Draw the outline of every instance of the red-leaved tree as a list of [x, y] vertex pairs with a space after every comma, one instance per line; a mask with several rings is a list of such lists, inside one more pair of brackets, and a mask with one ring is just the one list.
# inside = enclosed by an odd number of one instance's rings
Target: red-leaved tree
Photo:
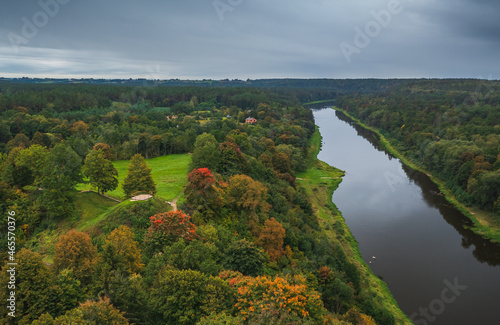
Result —
[[217, 186], [217, 182], [215, 177], [211, 171], [207, 168], [198, 168], [200, 169], [195, 169], [188, 174], [188, 180], [185, 188], [186, 202], [192, 210], [194, 220], [207, 220], [215, 218], [222, 205], [222, 194], [223, 190]]
[[197, 236], [195, 229], [195, 225], [190, 221], [191, 217], [181, 211], [168, 211], [170, 212], [160, 213], [150, 217], [150, 226], [148, 230], [148, 239], [153, 246], [160, 249], [166, 245], [171, 245], [181, 238], [187, 241], [194, 240]]

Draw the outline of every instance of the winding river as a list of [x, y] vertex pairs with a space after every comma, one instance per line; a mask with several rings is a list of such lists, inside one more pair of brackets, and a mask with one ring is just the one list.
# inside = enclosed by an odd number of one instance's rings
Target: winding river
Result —
[[323, 146], [318, 158], [347, 172], [331, 200], [337, 205], [359, 245], [360, 252], [372, 271], [386, 282], [402, 310], [413, 320], [414, 324], [473, 325], [500, 324], [500, 246], [482, 238], [466, 228], [470, 221], [446, 201], [435, 184], [426, 175], [408, 168], [379, 145], [375, 134], [351, 123], [346, 116], [329, 108], [314, 111], [315, 119], [323, 138]]

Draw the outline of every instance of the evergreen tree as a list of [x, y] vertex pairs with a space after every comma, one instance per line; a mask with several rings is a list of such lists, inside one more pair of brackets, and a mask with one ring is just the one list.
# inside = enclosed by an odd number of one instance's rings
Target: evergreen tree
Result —
[[144, 160], [141, 154], [137, 154], [132, 157], [130, 165], [128, 167], [128, 172], [122, 186], [125, 193], [127, 197], [131, 197], [133, 193], [137, 192], [142, 191], [148, 192], [154, 195], [156, 192], [156, 186], [151, 175], [151, 169]]

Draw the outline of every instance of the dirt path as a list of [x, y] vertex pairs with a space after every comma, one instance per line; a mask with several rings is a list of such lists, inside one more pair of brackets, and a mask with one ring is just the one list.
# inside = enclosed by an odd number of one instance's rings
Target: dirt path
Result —
[[177, 202], [179, 198], [182, 194], [183, 193], [179, 193], [173, 200], [172, 202], [168, 201], [165, 202], [169, 204], [173, 207], [173, 211], [177, 211]]

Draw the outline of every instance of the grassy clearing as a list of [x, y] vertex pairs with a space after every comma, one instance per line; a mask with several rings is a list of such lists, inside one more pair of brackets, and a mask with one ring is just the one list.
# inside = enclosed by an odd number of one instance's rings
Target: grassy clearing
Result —
[[[62, 220], [55, 225], [34, 235], [27, 245], [31, 249], [38, 252], [44, 256], [44, 262], [49, 263], [53, 262], [54, 249], [58, 239], [61, 235], [74, 228], [79, 231], [88, 231], [92, 229], [96, 226], [103, 223], [112, 213], [135, 203], [128, 200], [120, 203], [93, 192], [76, 193], [76, 209], [78, 213], [78, 218]], [[180, 155], [172, 155], [154, 158], [146, 160], [150, 168], [152, 168], [152, 175], [157, 185], [157, 196], [164, 200], [172, 201], [176, 197], [182, 200], [183, 188], [187, 180], [188, 167], [192, 157], [188, 154], [182, 154]], [[113, 163], [119, 174], [119, 183], [122, 183], [127, 173], [127, 167], [130, 161], [115, 161]], [[117, 190], [106, 193], [107, 196], [123, 200], [124, 194], [120, 184]], [[76, 190], [81, 191], [91, 190], [90, 184], [79, 184]]]
[[358, 248], [358, 244], [346, 224], [340, 212], [331, 200], [333, 192], [337, 189], [345, 173], [317, 159], [317, 154], [319, 153], [321, 145], [321, 136], [317, 128], [315, 133], [311, 139], [310, 147], [308, 155], [308, 171], [297, 174], [297, 183], [304, 188], [310, 200], [314, 210], [319, 218], [322, 229], [329, 237], [333, 241], [339, 242], [351, 262], [355, 264], [362, 274], [363, 284], [363, 289], [368, 291], [375, 302], [392, 312], [395, 318], [397, 324], [412, 324], [407, 317], [399, 308], [397, 303], [390, 292], [386, 284], [373, 274], [362, 258]]
[[450, 189], [446, 187], [445, 182], [421, 167], [415, 164], [407, 158], [400, 152], [392, 146], [390, 142], [382, 135], [378, 129], [368, 126], [342, 109], [335, 107], [331, 107], [334, 109], [342, 112], [343, 113], [360, 126], [374, 132], [379, 136], [380, 142], [384, 145], [385, 149], [399, 159], [403, 163], [413, 169], [426, 174], [439, 188], [444, 195], [445, 199], [472, 221], [475, 225], [470, 229], [477, 234], [494, 242], [500, 243], [500, 224], [492, 213], [475, 208], [468, 207], [463, 204], [455, 197]]
[[[188, 167], [192, 157], [188, 154], [177, 154], [148, 159], [145, 160], [150, 168], [152, 169], [152, 176], [156, 184], [157, 190], [157, 196], [170, 201], [182, 193], [182, 190], [187, 181]], [[130, 162], [129, 159], [125, 161], [116, 161], [112, 163], [118, 171], [119, 184], [118, 188], [113, 191], [107, 192], [106, 195], [118, 199], [122, 199], [125, 195], [121, 186], [122, 183], [127, 174], [127, 168]], [[77, 187], [78, 191], [89, 190], [92, 188], [89, 184], [80, 184]]]

